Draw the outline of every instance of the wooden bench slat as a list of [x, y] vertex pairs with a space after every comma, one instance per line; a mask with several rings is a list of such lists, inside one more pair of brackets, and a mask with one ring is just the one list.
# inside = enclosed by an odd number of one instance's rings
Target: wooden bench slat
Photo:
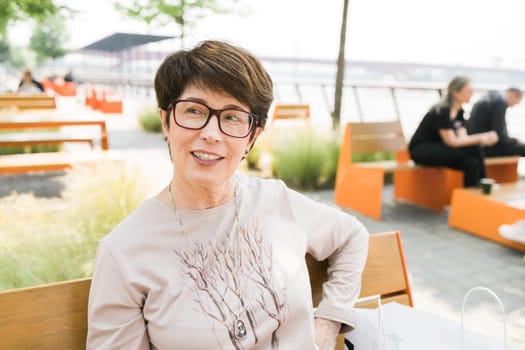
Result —
[[[103, 150], [109, 150], [109, 145], [106, 124], [105, 120], [53, 120], [49, 121], [7, 122], [0, 122], [0, 131], [15, 130], [48, 129], [58, 129], [57, 133], [42, 133], [32, 132], [0, 133], [0, 146], [47, 144], [60, 144], [68, 142], [84, 142], [89, 143], [92, 149], [94, 144], [93, 137], [80, 136], [73, 136], [78, 133], [67, 134], [64, 129], [75, 127], [98, 127], [100, 134], [100, 145]], [[6, 142], [15, 140], [18, 142]], [[13, 136], [15, 134], [20, 136]], [[41, 137], [36, 135], [42, 135]]]
[[378, 122], [356, 123], [352, 123], [352, 131], [353, 135], [374, 135], [393, 134], [402, 135], [403, 131], [400, 123], [397, 119], [396, 121], [384, 122]]
[[284, 119], [287, 120], [293, 119], [309, 121], [310, 117], [310, 106], [307, 104], [280, 104], [275, 106], [274, 111], [272, 118], [272, 123], [275, 121]]
[[70, 153], [64, 152], [37, 153], [9, 155], [0, 156], [0, 174], [8, 174], [29, 172], [36, 171], [58, 171], [68, 169], [78, 165], [91, 164], [108, 161], [111, 162], [123, 160], [118, 152], [113, 151], [95, 150], [96, 151]]
[[[397, 295], [394, 296], [386, 297], [381, 298], [381, 302], [382, 304], [386, 304], [392, 302], [397, 302], [397, 303], [410, 306], [411, 304], [409, 295], [405, 293]], [[357, 307], [362, 308], [377, 308], [378, 306], [376, 302], [368, 302], [370, 303], [366, 303], [358, 305]]]
[[15, 107], [20, 110], [31, 109], [56, 109], [56, 104], [55, 97], [44, 94], [25, 95], [11, 94], [0, 94], [0, 107]]
[[383, 135], [387, 137], [379, 138], [362, 138], [352, 139], [352, 145], [351, 145], [353, 152], [358, 154], [361, 153], [387, 152], [405, 150], [406, 148], [406, 143], [403, 137], [399, 135], [391, 134], [389, 135]]
[[29, 133], [25, 132], [13, 133], [0, 133], [0, 147], [24, 146], [29, 145], [45, 145], [71, 143], [88, 143], [92, 149], [93, 148], [94, 142], [93, 138], [81, 137], [75, 137], [59, 131], [60, 132], [41, 132]]
[[9, 291], [0, 292], [0, 349], [85, 349], [87, 325], [87, 304], [91, 279], [83, 279]]

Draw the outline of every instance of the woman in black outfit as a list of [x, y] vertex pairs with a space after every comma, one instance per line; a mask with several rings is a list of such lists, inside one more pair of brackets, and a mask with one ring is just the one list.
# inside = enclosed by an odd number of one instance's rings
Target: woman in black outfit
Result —
[[468, 135], [465, 126], [462, 105], [469, 102], [472, 95], [472, 87], [468, 78], [462, 77], [456, 77], [449, 83], [446, 96], [437, 104], [431, 107], [424, 117], [411, 139], [409, 146], [411, 158], [418, 164], [430, 166], [443, 166], [464, 171], [464, 187], [470, 187], [479, 186], [479, 180], [485, 176], [483, 146], [490, 146], [498, 142], [498, 135], [492, 131]]

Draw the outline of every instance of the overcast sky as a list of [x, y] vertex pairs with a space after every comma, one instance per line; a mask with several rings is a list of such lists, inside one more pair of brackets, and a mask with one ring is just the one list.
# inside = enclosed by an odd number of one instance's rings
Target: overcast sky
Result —
[[[499, 65], [508, 68], [525, 69], [525, 50], [522, 43], [525, 1], [519, 0], [350, 0], [348, 23], [346, 59], [385, 61], [400, 61], [487, 66]], [[314, 1], [310, 0], [238, 0], [234, 13], [226, 15], [211, 15], [200, 21], [188, 34], [187, 46], [204, 39], [223, 39], [240, 45], [261, 56], [280, 56], [336, 59], [337, 53], [343, 0]], [[118, 31], [125, 32], [177, 35], [177, 28], [174, 24], [159, 28], [149, 28], [137, 21], [127, 19], [113, 9], [112, 1], [101, 0], [67, 1], [67, 5], [80, 12], [67, 21], [71, 36], [70, 47], [78, 48]], [[30, 35], [30, 25], [24, 24], [11, 31], [11, 38], [22, 44]]]

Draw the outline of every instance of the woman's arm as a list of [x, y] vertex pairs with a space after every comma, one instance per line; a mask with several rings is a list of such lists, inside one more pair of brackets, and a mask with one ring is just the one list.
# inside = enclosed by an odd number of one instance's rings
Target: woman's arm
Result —
[[90, 290], [88, 308], [88, 332], [86, 349], [136, 349], [145, 350], [150, 349], [145, 323], [142, 313], [141, 306], [143, 302], [133, 295], [129, 285], [123, 277], [110, 252], [101, 240], [98, 248], [92, 282]]
[[[329, 266], [327, 271], [328, 281], [323, 284], [322, 298], [315, 313], [316, 318], [337, 322], [337, 331], [340, 332], [339, 324], [343, 324], [343, 330], [354, 326], [353, 308], [360, 292], [361, 284], [361, 276], [366, 260], [368, 248], [368, 233], [364, 226], [355, 218], [338, 209], [312, 200], [294, 191], [289, 190], [290, 204], [294, 212], [295, 220], [303, 229], [307, 236], [307, 252], [319, 261], [328, 259]], [[316, 321], [316, 326], [324, 322]]]
[[493, 145], [498, 142], [498, 137], [496, 131], [491, 131], [475, 134], [468, 135], [465, 128], [462, 127], [455, 132], [453, 129], [439, 129], [439, 133], [441, 138], [446, 145], [453, 148], [469, 146], [478, 145], [489, 146]]

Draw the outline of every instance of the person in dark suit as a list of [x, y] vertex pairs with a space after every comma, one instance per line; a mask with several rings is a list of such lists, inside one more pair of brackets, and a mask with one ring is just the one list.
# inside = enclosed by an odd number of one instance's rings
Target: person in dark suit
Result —
[[496, 91], [490, 92], [475, 103], [466, 124], [468, 133], [472, 134], [494, 130], [498, 134], [499, 142], [492, 146], [485, 147], [485, 156], [490, 157], [518, 155], [524, 157], [525, 155], [525, 143], [521, 143], [516, 139], [509, 136], [507, 128], [506, 117], [506, 112], [507, 108], [512, 107], [520, 103], [523, 97], [522, 91], [516, 88], [510, 88], [503, 92]]

